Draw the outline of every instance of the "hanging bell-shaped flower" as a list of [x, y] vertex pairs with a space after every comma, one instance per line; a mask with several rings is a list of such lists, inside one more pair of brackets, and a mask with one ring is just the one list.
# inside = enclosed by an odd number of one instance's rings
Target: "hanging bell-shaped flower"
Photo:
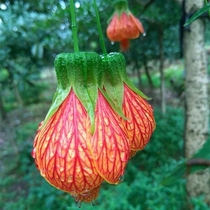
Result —
[[103, 74], [100, 84], [102, 91], [107, 97], [111, 103], [114, 103], [113, 107], [121, 116], [124, 115], [121, 119], [120, 127], [125, 131], [130, 144], [131, 156], [137, 151], [144, 148], [148, 142], [155, 128], [155, 123], [152, 106], [145, 100], [149, 98], [138, 90], [129, 79], [126, 74], [126, 64], [124, 56], [120, 53], [111, 53], [105, 56], [102, 56], [103, 70], [102, 74]]
[[108, 38], [113, 42], [120, 42], [120, 46], [122, 51], [127, 51], [130, 45], [129, 40], [138, 38], [140, 35], [144, 33], [144, 29], [141, 22], [135, 17], [129, 9], [128, 6], [127, 0], [116, 0], [114, 6], [115, 4], [115, 9], [114, 13], [110, 19], [110, 21], [106, 31], [107, 33]]
[[57, 188], [70, 193], [78, 201], [90, 202], [97, 198], [101, 183], [104, 181], [114, 184], [119, 183], [121, 177], [124, 173], [125, 167], [130, 155], [130, 144], [127, 140], [127, 135], [119, 125], [121, 123], [121, 119], [104, 96], [99, 87], [99, 75], [101, 78], [102, 62], [100, 55], [94, 53], [64, 53], [57, 56], [55, 60], [55, 67], [58, 80], [57, 90], [54, 97], [52, 105], [45, 119], [39, 127], [34, 142], [34, 148], [32, 154], [35, 159], [36, 164], [42, 176], [52, 185]]
[[89, 146], [87, 140], [91, 138], [91, 133], [94, 128], [94, 118], [95, 106], [97, 98], [97, 74], [94, 73], [98, 71], [101, 61], [100, 56], [95, 53], [64, 53], [58, 55], [55, 60], [55, 66], [58, 82], [57, 90], [54, 97], [52, 105], [45, 119], [39, 128], [34, 143], [33, 156], [34, 156], [36, 164], [42, 176], [53, 186], [64, 191], [68, 192], [78, 200], [90, 201], [96, 198], [97, 196], [100, 184], [103, 182], [103, 178], [100, 176], [94, 163], [93, 157]]

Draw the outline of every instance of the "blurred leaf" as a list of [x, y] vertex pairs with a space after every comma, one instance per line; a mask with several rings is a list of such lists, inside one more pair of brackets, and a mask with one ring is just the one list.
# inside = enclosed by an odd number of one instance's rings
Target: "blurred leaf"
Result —
[[4, 82], [9, 76], [9, 74], [7, 70], [5, 69], [1, 69], [0, 74], [0, 82]]
[[203, 146], [197, 153], [193, 155], [193, 157], [188, 160], [186, 160], [176, 168], [174, 172], [164, 179], [160, 184], [163, 185], [170, 185], [175, 183], [178, 179], [182, 178], [186, 175], [194, 173], [198, 171], [203, 170], [209, 167], [210, 161], [210, 149], [209, 151], [210, 145], [210, 139], [207, 139], [207, 140]]
[[208, 139], [207, 139], [203, 146], [193, 157], [194, 158], [202, 158], [206, 160], [210, 160], [210, 138]]
[[39, 59], [43, 58], [44, 49], [42, 44], [41, 43], [37, 43], [33, 45], [31, 49], [31, 52], [33, 56], [39, 58]]
[[189, 25], [191, 23], [200, 16], [204, 13], [210, 10], [210, 4], [206, 4], [205, 6], [197, 11], [184, 25], [185, 26]]

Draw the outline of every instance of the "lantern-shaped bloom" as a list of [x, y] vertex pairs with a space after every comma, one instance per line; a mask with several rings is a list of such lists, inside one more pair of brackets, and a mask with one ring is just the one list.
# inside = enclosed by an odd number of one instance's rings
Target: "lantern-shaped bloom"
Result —
[[124, 173], [125, 167], [130, 155], [130, 143], [127, 139], [127, 135], [119, 125], [121, 122], [121, 118], [112, 108], [105, 97], [100, 91], [98, 85], [98, 75], [100, 71], [101, 60], [100, 56], [95, 53], [74, 53], [72, 54], [64, 53], [57, 56], [55, 63], [55, 67], [58, 80], [58, 85], [52, 105], [45, 119], [39, 128], [34, 143], [34, 148], [32, 154], [35, 159], [36, 164], [42, 176], [53, 186], [69, 193], [78, 201], [90, 202], [97, 198], [101, 183], [105, 181], [113, 184], [117, 184]]
[[109, 95], [110, 99], [114, 104], [116, 110], [123, 110], [118, 114], [120, 115], [124, 114], [125, 118], [122, 117], [121, 120], [120, 127], [125, 131], [130, 144], [131, 156], [136, 153], [136, 151], [140, 150], [144, 148], [148, 142], [155, 128], [155, 123], [152, 106], [144, 99], [148, 99], [142, 92], [138, 90], [128, 78], [126, 74], [126, 66], [125, 59], [123, 55], [119, 53], [111, 53], [107, 56], [103, 56], [102, 60], [104, 64], [104, 74], [103, 79], [101, 83], [101, 87], [105, 90], [107, 95]]
[[134, 90], [129, 87], [128, 84], [124, 83], [124, 88], [123, 107], [123, 111], [124, 115], [128, 118], [126, 121], [123, 121], [123, 124], [127, 133], [129, 140], [130, 138], [131, 143], [130, 147], [132, 151], [136, 151], [141, 150], [145, 147], [149, 140], [155, 128], [155, 123], [152, 106], [141, 96], [143, 95], [138, 93], [139, 91], [135, 92], [135, 88]]
[[130, 45], [129, 40], [138, 38], [140, 35], [144, 33], [144, 29], [141, 23], [131, 12], [128, 8], [127, 1], [123, 0], [122, 0], [115, 2], [115, 10], [110, 22], [107, 28], [107, 35], [110, 40], [114, 42], [116, 42], [114, 41], [120, 42], [120, 46], [122, 50], [123, 51], [127, 51]]

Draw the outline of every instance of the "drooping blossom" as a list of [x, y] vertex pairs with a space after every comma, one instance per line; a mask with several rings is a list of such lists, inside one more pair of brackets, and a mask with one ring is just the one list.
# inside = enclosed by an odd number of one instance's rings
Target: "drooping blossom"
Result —
[[[127, 135], [119, 125], [121, 122], [121, 118], [112, 108], [97, 86], [97, 76], [101, 61], [101, 58], [95, 54], [79, 53], [78, 55], [64, 54], [58, 56], [55, 62], [56, 71], [58, 79], [58, 87], [51, 107], [43, 123], [40, 125], [34, 141], [34, 148], [32, 154], [35, 159], [37, 167], [41, 174], [50, 184], [59, 189], [69, 193], [79, 202], [91, 202], [97, 198], [101, 183], [104, 181], [114, 184], [120, 183], [120, 177], [123, 176], [126, 164], [130, 156], [130, 143], [127, 139]], [[94, 122], [90, 121], [93, 113]]]
[[112, 101], [116, 110], [122, 110], [122, 112], [119, 112], [119, 116], [123, 114], [125, 118], [121, 117], [120, 127], [125, 131], [130, 144], [130, 149], [131, 151], [130, 156], [133, 156], [138, 150], [142, 150], [146, 145], [149, 141], [152, 134], [156, 126], [152, 106], [145, 100], [149, 98], [138, 90], [128, 78], [126, 74], [126, 64], [124, 56], [120, 53], [111, 53], [106, 56], [103, 56], [102, 58], [104, 65], [104, 78], [101, 84], [102, 87], [110, 98], [109, 102]]
[[135, 92], [126, 84], [124, 84], [124, 91], [123, 106], [122, 104], [124, 114], [127, 118], [127, 120], [123, 121], [122, 125], [125, 126], [124, 128], [130, 141], [130, 147], [132, 151], [136, 151], [141, 150], [146, 146], [155, 128], [156, 127], [154, 118], [153, 109], [151, 105], [140, 95]]
[[121, 1], [117, 1], [115, 4], [115, 10], [113, 15], [108, 25], [106, 33], [111, 42], [120, 42], [120, 46], [122, 51], [127, 51], [130, 45], [130, 39], [135, 39], [139, 37], [140, 35], [144, 33], [144, 29], [142, 24], [139, 20], [139, 19], [135, 17], [129, 9], [127, 3], [127, 1], [123, 0]]
[[[70, 193], [74, 197], [76, 198], [80, 195], [89, 193], [103, 182], [103, 178], [98, 173], [89, 147], [87, 144], [87, 139], [91, 138], [90, 127], [90, 120], [84, 107], [78, 99], [72, 89], [67, 97], [48, 121], [38, 132], [34, 144], [34, 157], [38, 168], [42, 176], [52, 185], [57, 188]], [[85, 195], [84, 200], [86, 201]]]
[[152, 108], [145, 99], [145, 95], [135, 88], [126, 75], [125, 57], [119, 53], [111, 53], [104, 56], [100, 56], [95, 53], [64, 53], [57, 56], [55, 62], [55, 66], [58, 82], [57, 88], [52, 105], [47, 115], [44, 120], [39, 126], [37, 133], [35, 137], [32, 155], [35, 159], [36, 165], [42, 176], [52, 185], [58, 189], [69, 193], [74, 197], [77, 202], [92, 202], [97, 198], [102, 182], [105, 181], [112, 184], [118, 184], [125, 171], [126, 165], [129, 159], [139, 150], [143, 149], [148, 142], [155, 127], [155, 123]]

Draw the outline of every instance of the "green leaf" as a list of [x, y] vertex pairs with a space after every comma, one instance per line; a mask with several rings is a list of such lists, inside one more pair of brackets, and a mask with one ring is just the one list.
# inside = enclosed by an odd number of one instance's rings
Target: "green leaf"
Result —
[[[203, 170], [207, 168], [210, 168], [210, 166], [208, 165], [210, 162], [210, 149], [209, 151], [210, 145], [210, 139], [208, 139], [203, 146], [197, 153], [193, 155], [193, 157], [188, 160], [186, 160], [175, 169], [174, 172], [164, 179], [163, 180], [160, 184], [163, 185], [170, 185], [176, 182], [178, 180], [176, 179], [184, 178], [186, 175], [194, 173], [198, 171]], [[209, 163], [208, 164], [204, 164], [207, 163]]]
[[204, 13], [208, 11], [209, 9], [210, 11], [210, 4], [206, 4], [205, 6], [197, 11], [184, 25], [185, 26], [189, 25], [191, 23], [200, 16]]
[[205, 143], [201, 149], [192, 157], [194, 158], [202, 158], [206, 160], [210, 160], [210, 138], [208, 139], [207, 139]]

